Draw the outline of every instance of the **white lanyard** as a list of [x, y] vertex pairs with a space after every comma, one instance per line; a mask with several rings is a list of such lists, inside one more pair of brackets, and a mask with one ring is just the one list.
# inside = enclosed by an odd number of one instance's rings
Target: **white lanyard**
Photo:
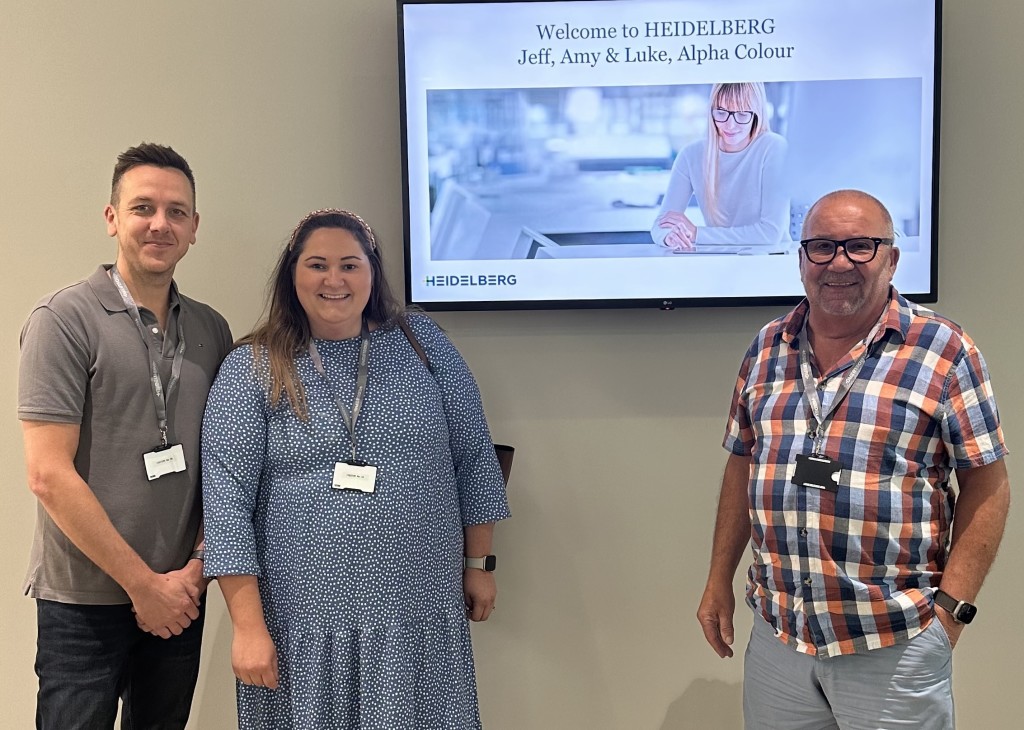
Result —
[[865, 364], [872, 342], [882, 326], [885, 312], [863, 342], [864, 350], [844, 376], [827, 412], [823, 412], [820, 398], [811, 369], [810, 356], [809, 332], [806, 318], [800, 333], [800, 366], [803, 392], [815, 422], [815, 428], [807, 434], [814, 439], [814, 454], [820, 454], [826, 430], [825, 425], [842, 401], [847, 396]]

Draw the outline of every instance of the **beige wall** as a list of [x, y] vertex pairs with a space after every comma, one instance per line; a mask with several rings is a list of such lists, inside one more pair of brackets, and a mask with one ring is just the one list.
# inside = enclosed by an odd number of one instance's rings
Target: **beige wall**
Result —
[[[7, 317], [1, 324], [0, 462], [7, 466], [3, 495], [6, 528], [0, 532], [0, 726], [29, 728], [33, 714], [34, 603], [19, 595], [34, 518], [34, 500], [26, 488], [16, 413], [17, 333], [32, 303], [47, 291], [82, 277], [114, 254], [100, 218], [116, 152], [143, 139], [174, 144], [197, 170], [202, 221], [198, 244], [178, 269], [183, 290], [218, 307], [241, 334], [259, 315], [263, 285], [276, 250], [298, 218], [311, 208], [339, 204], [361, 212], [381, 233], [397, 280], [401, 258], [401, 194], [394, 2], [388, 0], [200, 1], [107, 0], [103, 3], [4, 0], [0, 13], [0, 244], [6, 260], [2, 288]], [[515, 518], [498, 529], [501, 593], [495, 618], [474, 630], [484, 719], [490, 730], [740, 728], [741, 661], [719, 661], [704, 643], [693, 616], [704, 578], [723, 454], [719, 442], [736, 366], [755, 329], [782, 310], [775, 309], [473, 313], [439, 315], [480, 380], [495, 436], [520, 448], [510, 493]], [[1013, 0], [984, 3], [947, 2], [943, 93], [940, 310], [967, 326], [987, 354], [1011, 448], [1023, 449], [1024, 391], [1014, 377], [1023, 358], [1019, 275], [1024, 269], [1021, 235], [1024, 100], [1018, 90], [1024, 5]], [[1000, 558], [979, 601], [982, 611], [956, 651], [957, 704], [962, 728], [1015, 727], [1013, 693], [1021, 687], [1024, 635], [1019, 622], [1024, 593], [1013, 559], [1024, 551], [1019, 521], [1012, 519]], [[235, 722], [229, 624], [215, 589], [192, 728], [228, 728]], [[751, 625], [748, 610], [738, 610], [741, 638]]]

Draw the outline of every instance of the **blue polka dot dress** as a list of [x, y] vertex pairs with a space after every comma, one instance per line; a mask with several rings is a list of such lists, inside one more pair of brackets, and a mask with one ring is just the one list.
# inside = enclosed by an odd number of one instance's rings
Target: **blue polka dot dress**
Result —
[[409, 320], [435, 371], [431, 375], [399, 328], [370, 332], [369, 375], [365, 400], [356, 428], [359, 457], [378, 468], [373, 494], [331, 489], [335, 462], [351, 455], [351, 442], [332, 392], [351, 410], [354, 395], [360, 339], [316, 342], [328, 379], [319, 376], [306, 352], [295, 359], [309, 402], [309, 421], [300, 421], [285, 403], [271, 409], [265, 388], [266, 366], [254, 367], [251, 347], [236, 348], [225, 360], [209, 395], [202, 443], [206, 575], [257, 575], [266, 622], [279, 655], [280, 687], [274, 690], [238, 684], [239, 728], [288, 729], [462, 730], [480, 727], [472, 651], [462, 592], [463, 526], [505, 519], [510, 513], [475, 381], [457, 350], [428, 316], [412, 315]]

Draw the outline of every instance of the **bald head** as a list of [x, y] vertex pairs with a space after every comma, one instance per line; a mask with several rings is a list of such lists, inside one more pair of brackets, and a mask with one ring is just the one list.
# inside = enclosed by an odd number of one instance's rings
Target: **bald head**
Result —
[[878, 216], [884, 228], [883, 232], [870, 234], [888, 238], [894, 238], [894, 229], [891, 216], [885, 206], [875, 197], [862, 191], [849, 189], [835, 191], [825, 195], [812, 205], [805, 217], [800, 238], [805, 239], [818, 235], [815, 231], [816, 218], [824, 214], [831, 214], [845, 210], [873, 210]]

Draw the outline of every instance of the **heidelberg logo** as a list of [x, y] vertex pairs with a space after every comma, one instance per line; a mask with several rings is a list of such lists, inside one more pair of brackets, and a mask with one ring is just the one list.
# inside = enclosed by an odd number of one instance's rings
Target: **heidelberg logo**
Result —
[[426, 286], [456, 286], [460, 287], [467, 286], [516, 286], [516, 274], [490, 274], [488, 275], [446, 275], [426, 276], [424, 282]]

